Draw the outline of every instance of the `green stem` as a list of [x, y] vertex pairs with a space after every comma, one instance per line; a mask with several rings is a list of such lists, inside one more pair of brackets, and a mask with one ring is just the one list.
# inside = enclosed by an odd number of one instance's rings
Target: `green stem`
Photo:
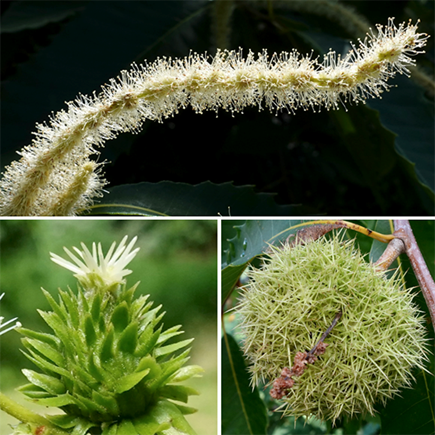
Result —
[[21, 422], [26, 423], [33, 424], [39, 426], [44, 426], [44, 435], [68, 435], [68, 433], [58, 428], [53, 425], [44, 417], [38, 414], [33, 412], [21, 405], [17, 403], [2, 393], [0, 391], [0, 408], [7, 413], [14, 417]]

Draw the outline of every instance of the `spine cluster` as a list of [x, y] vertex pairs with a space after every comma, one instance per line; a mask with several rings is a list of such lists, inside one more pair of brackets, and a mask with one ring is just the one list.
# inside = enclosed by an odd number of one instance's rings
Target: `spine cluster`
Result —
[[271, 396], [281, 401], [279, 409], [285, 416], [306, 417], [312, 415], [321, 420], [331, 420], [333, 424], [341, 417], [368, 413], [373, 415], [379, 406], [412, 385], [416, 371], [426, 370], [428, 348], [423, 316], [413, 301], [412, 290], [402, 288], [398, 271], [390, 278], [367, 262], [351, 240], [344, 241], [343, 236], [333, 236], [330, 240], [324, 237], [306, 244], [272, 246], [261, 268], [253, 268], [248, 271], [249, 282], [243, 291], [236, 311], [240, 316], [240, 329], [244, 336], [243, 349], [250, 364], [251, 383], [272, 385]]
[[106, 182], [99, 173], [99, 166], [90, 158], [105, 141], [113, 138], [122, 132], [137, 132], [145, 120], [162, 121], [190, 105], [197, 114], [206, 110], [240, 112], [247, 106], [256, 106], [274, 111], [283, 109], [293, 113], [300, 108], [304, 110], [337, 109], [347, 103], [356, 103], [378, 96], [390, 86], [386, 82], [397, 73], [409, 75], [408, 67], [415, 63], [411, 56], [421, 53], [428, 36], [417, 32], [417, 25], [403, 23], [397, 27], [390, 18], [387, 26], [378, 26], [377, 33], [372, 33], [342, 58], [334, 52], [327, 53], [321, 62], [310, 55], [303, 56], [294, 51], [269, 56], [266, 50], [256, 55], [250, 51], [245, 58], [241, 51], [218, 51], [214, 57], [192, 53], [184, 59], [161, 58], [150, 64], [133, 65], [131, 71], [122, 71], [120, 76], [103, 87], [101, 93], [90, 96], [80, 95], [75, 101], [67, 103], [68, 108], [54, 115], [47, 124], [38, 124], [33, 143], [20, 151], [21, 159], [7, 167], [0, 184], [0, 215], [73, 215], [90, 206], [94, 198], [100, 196]]

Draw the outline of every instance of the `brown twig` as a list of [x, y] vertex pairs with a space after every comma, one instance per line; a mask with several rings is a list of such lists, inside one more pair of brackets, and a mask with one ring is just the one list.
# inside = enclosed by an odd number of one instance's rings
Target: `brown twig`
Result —
[[395, 238], [393, 235], [385, 235], [345, 220], [323, 220], [319, 221], [313, 221], [300, 224], [300, 226], [304, 225], [304, 227], [295, 234], [290, 235], [285, 242], [293, 246], [300, 244], [304, 245], [319, 238], [328, 232], [339, 228], [343, 228], [353, 230], [384, 243], [388, 243]]
[[288, 394], [289, 391], [293, 386], [295, 382], [291, 377], [300, 376], [304, 373], [307, 364], [312, 364], [317, 360], [317, 356], [324, 354], [328, 344], [323, 342], [341, 317], [342, 313], [341, 309], [336, 315], [332, 323], [323, 334], [315, 346], [308, 352], [297, 352], [294, 359], [294, 364], [292, 368], [284, 367], [281, 373], [281, 376], [276, 379], [273, 383], [273, 387], [270, 393], [271, 398], [279, 399]]
[[308, 355], [312, 355], [315, 354], [320, 344], [324, 341], [331, 331], [341, 317], [342, 315], [342, 311], [340, 310], [336, 315], [332, 323], [328, 328], [322, 335], [318, 342], [308, 353], [307, 357], [308, 359]]
[[394, 235], [402, 241], [404, 245], [406, 253], [410, 261], [429, 310], [433, 326], [435, 329], [435, 283], [432, 277], [417, 243], [408, 220], [394, 220], [395, 230]]
[[406, 249], [405, 245], [402, 239], [398, 238], [394, 238], [396, 239], [391, 240], [383, 253], [379, 258], [374, 264], [375, 268], [381, 271], [386, 271], [391, 265], [401, 254], [405, 253]]

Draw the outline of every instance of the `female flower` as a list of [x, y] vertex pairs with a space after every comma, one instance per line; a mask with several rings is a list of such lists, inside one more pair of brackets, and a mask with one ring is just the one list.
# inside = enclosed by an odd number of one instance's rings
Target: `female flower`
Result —
[[140, 248], [132, 249], [138, 237], [134, 237], [126, 247], [126, 243], [128, 236], [125, 236], [115, 251], [116, 243], [112, 244], [106, 256], [103, 254], [100, 242], [97, 247], [94, 242], [92, 246], [92, 254], [82, 242], [82, 251], [73, 246], [74, 251], [78, 254], [79, 258], [66, 248], [63, 249], [73, 261], [73, 263], [51, 252], [51, 257], [52, 261], [69, 270], [75, 272], [75, 276], [84, 288], [101, 288], [104, 290], [116, 290], [118, 286], [125, 283], [124, 276], [129, 275], [132, 271], [124, 268], [133, 260]]
[[187, 405], [189, 396], [199, 394], [192, 388], [180, 384], [184, 381], [202, 373], [202, 367], [187, 364], [192, 339], [167, 342], [182, 333], [180, 324], [165, 330], [160, 322], [165, 314], [160, 312], [161, 306], [153, 308], [148, 295], [133, 296], [139, 284], [127, 289], [125, 278], [131, 271], [125, 268], [137, 253], [138, 248], [133, 249], [136, 238], [132, 239], [128, 245], [126, 236], [118, 246], [114, 243], [105, 256], [100, 245], [93, 244], [92, 252], [82, 243], [82, 250], [75, 248], [76, 255], [65, 249], [73, 263], [51, 253], [53, 261], [74, 272], [79, 282], [77, 293], [59, 290], [58, 303], [46, 290], [44, 293], [53, 311], [38, 311], [51, 329], [52, 333], [43, 333], [21, 328], [26, 355], [40, 370], [22, 370], [30, 383], [20, 388], [22, 392], [31, 399], [44, 406], [54, 406], [60, 408], [65, 414], [47, 417], [53, 427], [58, 428], [61, 433], [72, 433], [76, 435], [108, 435], [123, 433], [142, 435], [157, 434], [192, 435], [196, 434], [183, 415], [197, 411]]

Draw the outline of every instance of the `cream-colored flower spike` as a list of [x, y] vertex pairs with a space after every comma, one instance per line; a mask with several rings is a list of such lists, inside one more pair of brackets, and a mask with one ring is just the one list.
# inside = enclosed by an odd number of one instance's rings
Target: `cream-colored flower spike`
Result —
[[125, 269], [135, 256], [140, 248], [132, 249], [138, 238], [134, 237], [126, 247], [126, 243], [128, 236], [125, 236], [115, 251], [116, 243], [112, 244], [106, 256], [104, 256], [101, 245], [92, 244], [92, 254], [84, 243], [81, 244], [83, 250], [73, 247], [74, 251], [78, 254], [78, 257], [65, 247], [64, 250], [73, 261], [73, 263], [53, 253], [50, 253], [52, 261], [69, 270], [75, 273], [74, 275], [82, 285], [85, 288], [108, 290], [115, 291], [119, 285], [125, 284], [124, 276], [131, 274], [131, 270]]
[[189, 105], [199, 114], [206, 110], [240, 112], [247, 106], [258, 105], [261, 111], [264, 106], [273, 111], [285, 109], [292, 113], [299, 108], [317, 111], [323, 107], [337, 109], [347, 103], [357, 103], [372, 97], [379, 97], [389, 86], [386, 82], [397, 73], [409, 75], [408, 67], [416, 63], [410, 56], [422, 53], [421, 48], [425, 46], [428, 35], [417, 32], [417, 25], [401, 23], [397, 28], [391, 18], [386, 27], [378, 26], [377, 34], [373, 33], [342, 58], [330, 51], [321, 63], [310, 55], [302, 56], [296, 51], [268, 55], [266, 49], [256, 56], [250, 51], [245, 59], [240, 51], [218, 51], [215, 57], [193, 53], [183, 59], [161, 58], [150, 64], [132, 65], [131, 71], [122, 71], [120, 76], [103, 87], [100, 95], [85, 96], [81, 95], [73, 102], [67, 102], [68, 109], [60, 111], [46, 124], [37, 124], [36, 139], [19, 153], [23, 158], [7, 167], [0, 184], [0, 215], [74, 215], [90, 206], [94, 198], [100, 196], [106, 181], [100, 177], [98, 166], [89, 157], [97, 152], [95, 148], [122, 132], [137, 132], [146, 119], [161, 121]]

